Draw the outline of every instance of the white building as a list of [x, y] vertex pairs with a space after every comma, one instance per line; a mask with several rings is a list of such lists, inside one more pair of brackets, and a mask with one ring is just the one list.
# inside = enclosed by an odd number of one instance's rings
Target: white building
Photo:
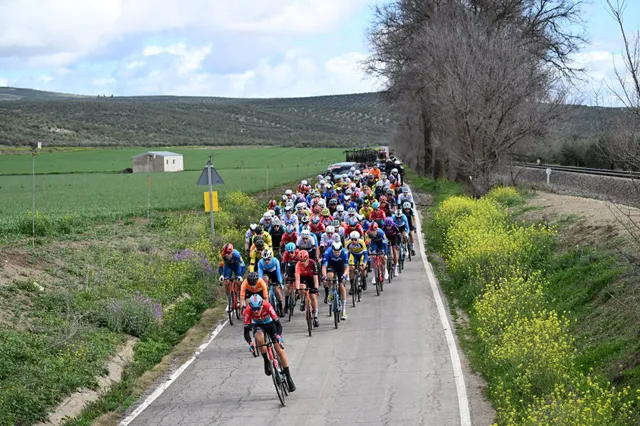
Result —
[[165, 151], [149, 151], [133, 157], [133, 173], [146, 172], [176, 172], [184, 170], [183, 157], [181, 154]]

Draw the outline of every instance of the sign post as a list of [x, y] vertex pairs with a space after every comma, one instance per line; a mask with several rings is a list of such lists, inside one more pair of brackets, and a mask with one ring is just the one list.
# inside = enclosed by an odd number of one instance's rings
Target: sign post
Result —
[[35, 234], [36, 208], [35, 191], [36, 193], [35, 172], [35, 157], [37, 153], [42, 147], [42, 142], [37, 142], [37, 144], [32, 144], [32, 244], [35, 248]]
[[546, 184], [547, 182], [547, 186], [550, 186], [550, 177], [552, 170], [551, 168], [546, 168], [546, 175], [547, 179]]
[[224, 184], [223, 180], [215, 169], [212, 164], [212, 160], [213, 154], [209, 156], [209, 160], [206, 165], [196, 185], [205, 185], [209, 187], [209, 204], [211, 227], [211, 235], [212, 241], [215, 237], [214, 218], [214, 202], [213, 185]]

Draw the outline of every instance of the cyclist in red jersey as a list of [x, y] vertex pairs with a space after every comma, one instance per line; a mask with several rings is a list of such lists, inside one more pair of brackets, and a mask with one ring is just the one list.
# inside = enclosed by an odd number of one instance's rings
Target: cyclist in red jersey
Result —
[[353, 232], [356, 231], [360, 234], [358, 235], [364, 235], [364, 231], [362, 226], [358, 221], [357, 217], [353, 216], [348, 219], [348, 222], [344, 229], [344, 232], [345, 238]]
[[[314, 319], [314, 327], [319, 327], [318, 316], [318, 304], [317, 299], [319, 284], [317, 267], [315, 262], [309, 258], [308, 252], [304, 250], [301, 250], [298, 255], [298, 263], [296, 264], [295, 277], [296, 277], [295, 288], [300, 290], [300, 285], [303, 284], [309, 289], [309, 296], [312, 310]], [[305, 310], [304, 301], [300, 307], [301, 312]]]
[[375, 201], [372, 205], [373, 210], [370, 213], [370, 221], [378, 223], [379, 226], [384, 223], [384, 219], [386, 218], [386, 214], [385, 213], [380, 207], [380, 203]]
[[283, 234], [280, 242], [281, 252], [283, 252], [285, 247], [287, 243], [291, 242], [296, 243], [297, 239], [298, 239], [298, 235], [296, 231], [296, 226], [292, 224], [288, 224], [285, 229], [285, 233]]
[[273, 306], [266, 301], [258, 294], [254, 294], [249, 299], [248, 305], [244, 311], [244, 336], [245, 340], [250, 346], [249, 350], [253, 352], [255, 348], [250, 335], [251, 330], [264, 360], [265, 375], [272, 375], [271, 363], [268, 357], [267, 350], [264, 345], [265, 341], [264, 334], [268, 333], [275, 344], [273, 346], [281, 361], [285, 375], [287, 381], [291, 392], [295, 391], [296, 387], [290, 375], [289, 365], [287, 356], [282, 345], [282, 326]]

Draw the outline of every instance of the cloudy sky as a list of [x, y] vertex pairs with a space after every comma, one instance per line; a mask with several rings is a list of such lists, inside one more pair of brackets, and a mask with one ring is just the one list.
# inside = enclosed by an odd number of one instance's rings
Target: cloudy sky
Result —
[[[371, 19], [371, 8], [375, 0], [12, 0], [2, 0], [0, 19], [0, 85], [85, 94], [146, 95], [207, 95], [241, 97], [281, 97], [362, 92], [376, 90], [381, 84], [364, 76], [360, 64], [367, 54], [365, 31]], [[585, 10], [592, 42], [575, 60], [588, 68], [591, 80], [580, 87], [588, 96], [589, 88], [598, 86], [600, 80], [611, 76], [615, 55], [620, 54], [620, 37], [601, 0], [594, 0]], [[640, 23], [640, 0], [628, 0], [627, 19], [629, 28], [636, 29]]]

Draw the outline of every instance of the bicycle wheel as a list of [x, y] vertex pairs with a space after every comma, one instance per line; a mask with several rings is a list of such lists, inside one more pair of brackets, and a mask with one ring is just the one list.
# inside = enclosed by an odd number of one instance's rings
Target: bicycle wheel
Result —
[[357, 274], [352, 281], [351, 283], [352, 299], [352, 306], [355, 307], [356, 305], [357, 296], [358, 290], [357, 291], [358, 283], [357, 285], [358, 281], [359, 278]]
[[286, 406], [286, 401], [285, 396], [286, 398], [284, 387], [284, 381], [281, 373], [278, 367], [278, 363], [274, 360], [272, 362], [272, 380], [276, 389], [277, 394], [281, 404], [283, 407]]
[[339, 304], [340, 302], [339, 297], [337, 292], [334, 292], [334, 300], [333, 305], [334, 309], [333, 314], [334, 312], [334, 324], [336, 329], [338, 328], [340, 320], [340, 313]]
[[306, 305], [306, 318], [308, 330], [309, 337], [312, 337], [312, 333], [313, 323], [312, 325], [313, 320], [313, 316], [311, 310], [310, 304], [309, 303], [307, 307]]
[[391, 283], [393, 276], [393, 263], [391, 259], [393, 257], [390, 255], [388, 256], [387, 257], [387, 262], [388, 278], [388, 282]]
[[295, 298], [293, 290], [289, 296], [288, 297], [288, 321], [291, 321], [292, 316], [294, 311], [295, 305]]
[[361, 295], [364, 287], [366, 283], [366, 278], [364, 275], [360, 274], [358, 276], [361, 282], [361, 284], [357, 286], [358, 290], [358, 302], [362, 301], [361, 300]]
[[240, 320], [241, 316], [241, 310], [239, 306], [239, 303], [238, 298], [239, 296], [234, 290], [233, 295], [234, 307], [238, 306], [233, 310], [235, 310], [235, 314], [237, 319]]
[[233, 295], [233, 291], [228, 294], [227, 299], [228, 306], [227, 308], [229, 323], [231, 325], [233, 325], [234, 303]]
[[404, 246], [405, 245], [401, 244], [399, 250], [399, 272], [402, 273], [402, 271], [404, 268], [405, 253]]

